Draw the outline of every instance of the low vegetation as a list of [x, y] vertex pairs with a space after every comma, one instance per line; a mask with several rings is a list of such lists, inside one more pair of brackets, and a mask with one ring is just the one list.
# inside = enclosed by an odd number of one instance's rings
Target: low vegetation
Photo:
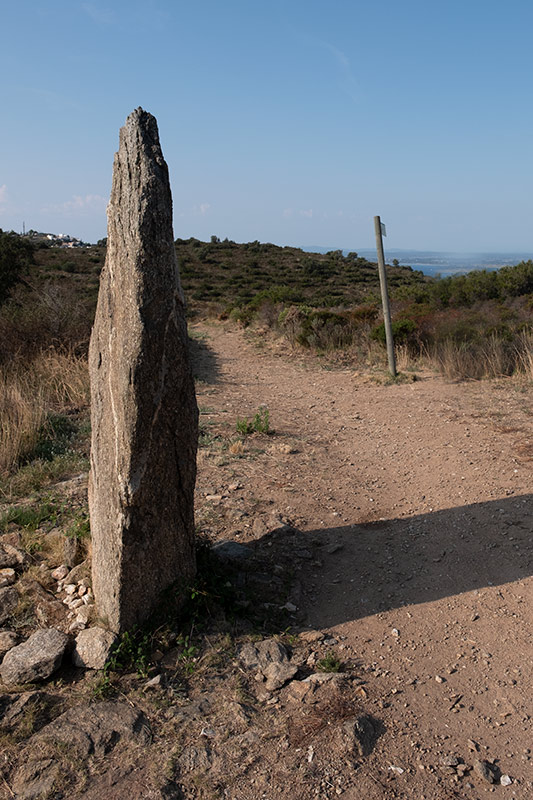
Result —
[[[93, 247], [64, 250], [0, 231], [0, 492], [6, 497], [41, 486], [86, 465], [88, 431], [88, 386], [86, 355], [97, 295], [99, 275], [105, 259], [105, 239]], [[190, 317], [211, 316], [284, 338], [292, 348], [327, 354], [364, 368], [386, 364], [377, 267], [354, 252], [345, 255], [339, 250], [323, 254], [255, 242], [240, 244], [213, 236], [208, 243], [192, 238], [175, 242]], [[388, 266], [395, 344], [401, 369], [415, 369], [423, 362], [453, 380], [514, 375], [533, 376], [533, 331], [531, 321], [533, 302], [533, 260], [515, 266], [435, 280], [409, 267]], [[240, 436], [270, 432], [268, 409], [260, 409], [253, 419], [237, 419], [236, 428]]]

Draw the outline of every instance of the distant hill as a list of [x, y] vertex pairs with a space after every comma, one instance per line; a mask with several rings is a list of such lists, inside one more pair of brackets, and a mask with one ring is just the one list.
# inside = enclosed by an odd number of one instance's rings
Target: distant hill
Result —
[[[176, 241], [182, 284], [190, 306], [197, 307], [207, 302], [225, 304], [230, 307], [246, 305], [261, 293], [270, 293], [272, 299], [293, 303], [301, 303], [324, 308], [358, 304], [380, 290], [376, 263], [368, 260], [355, 252], [345, 254], [340, 250], [333, 250], [326, 253], [311, 253], [298, 248], [252, 242], [239, 244], [228, 240], [220, 241], [214, 237], [209, 244], [193, 238]], [[414, 271], [408, 266], [391, 267], [387, 270], [391, 292], [401, 286], [423, 286], [429, 280], [419, 271]]]

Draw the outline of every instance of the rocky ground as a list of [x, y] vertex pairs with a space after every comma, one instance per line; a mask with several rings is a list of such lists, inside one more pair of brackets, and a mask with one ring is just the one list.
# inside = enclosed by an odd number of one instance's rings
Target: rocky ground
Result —
[[[530, 751], [532, 647], [529, 610], [533, 594], [530, 479], [533, 460], [533, 400], [529, 386], [510, 381], [452, 384], [428, 372], [394, 384], [297, 354], [260, 336], [213, 324], [197, 324], [192, 331], [202, 431], [197, 488], [197, 524], [204, 540], [214, 546], [193, 602], [211, 614], [195, 615], [190, 626], [161, 625], [145, 647], [130, 642], [126, 669], [88, 670], [80, 667], [87, 630], [95, 629], [87, 560], [66, 573], [51, 573], [69, 559], [55, 546], [29, 564], [24, 536], [14, 523], [1, 541], [12, 561], [3, 591], [7, 604], [0, 641], [7, 653], [0, 671], [5, 682], [0, 700], [3, 762], [0, 797], [169, 798], [230, 798], [234, 800], [333, 798], [444, 800], [448, 798], [527, 797], [533, 792]], [[62, 667], [51, 661], [48, 676], [9, 673], [14, 653], [35, 627], [62, 631]], [[84, 478], [63, 488], [70, 502], [83, 502]]]

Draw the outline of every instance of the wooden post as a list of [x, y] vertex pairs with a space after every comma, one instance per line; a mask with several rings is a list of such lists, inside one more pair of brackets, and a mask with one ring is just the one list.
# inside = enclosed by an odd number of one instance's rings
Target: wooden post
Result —
[[382, 224], [379, 216], [375, 216], [374, 220], [378, 262], [378, 267], [383, 310], [386, 341], [389, 370], [393, 377], [397, 376], [391, 321], [388, 292], [387, 280], [384, 255], [382, 235]]

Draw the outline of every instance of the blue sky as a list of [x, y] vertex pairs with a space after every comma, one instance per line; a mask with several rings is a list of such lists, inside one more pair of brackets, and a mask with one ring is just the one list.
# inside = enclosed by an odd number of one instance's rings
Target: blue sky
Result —
[[95, 241], [106, 234], [105, 209], [110, 189], [113, 155], [118, 145], [118, 130], [132, 110], [140, 105], [157, 117], [164, 154], [169, 165], [173, 193], [175, 236], [207, 239], [213, 234], [243, 242], [256, 239], [280, 244], [365, 248], [373, 245], [373, 216], [379, 213], [387, 225], [387, 245], [394, 248], [476, 251], [533, 251], [533, 208], [531, 138], [533, 112], [531, 50], [532, 0], [381, 0], [380, 4], [369, 0], [96, 0], [1, 0], [0, 48], [2, 115], [0, 131], [0, 228], [21, 231], [23, 226]]

